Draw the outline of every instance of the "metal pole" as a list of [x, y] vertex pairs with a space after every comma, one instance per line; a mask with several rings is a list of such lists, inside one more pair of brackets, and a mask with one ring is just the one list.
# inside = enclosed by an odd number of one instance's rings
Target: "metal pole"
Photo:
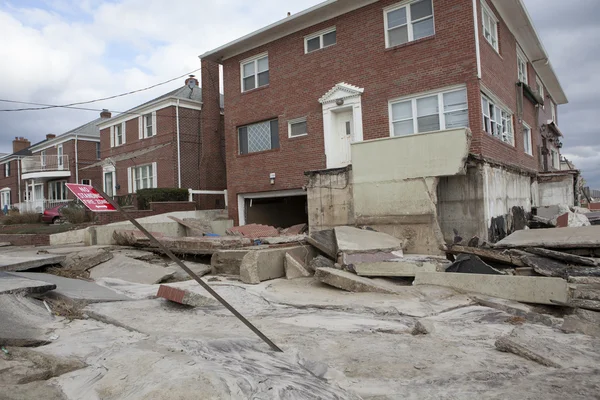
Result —
[[126, 212], [120, 208], [118, 204], [98, 187], [94, 186], [97, 192], [117, 210], [125, 217], [139, 230], [147, 236], [150, 240], [155, 245], [180, 267], [192, 278], [196, 281], [217, 300], [260, 338], [271, 347], [271, 349], [277, 352], [284, 352], [276, 345], [241, 314], [217, 293], [206, 283], [192, 271], [177, 257], [138, 222]]

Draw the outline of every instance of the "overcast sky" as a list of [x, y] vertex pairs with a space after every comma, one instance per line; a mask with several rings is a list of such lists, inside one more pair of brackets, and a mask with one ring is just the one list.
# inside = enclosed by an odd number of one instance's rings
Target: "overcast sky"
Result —
[[[284, 17], [288, 11], [294, 13], [316, 4], [322, 0], [254, 0], [117, 0], [111, 1], [83, 0], [0, 0], [0, 98], [38, 103], [63, 104], [99, 98], [145, 87], [199, 69], [198, 55]], [[584, 171], [584, 177], [592, 187], [600, 189], [600, 131], [593, 119], [599, 111], [600, 89], [600, 0], [525, 0], [570, 103], [558, 108], [559, 127], [565, 135], [563, 154]], [[60, 134], [98, 117], [95, 111], [53, 109], [44, 111], [0, 112], [0, 152], [10, 152], [14, 136], [23, 136], [34, 142], [42, 140], [47, 133]], [[123, 111], [184, 84], [182, 80], [142, 93], [88, 106]], [[0, 102], [0, 109], [26, 107]]]

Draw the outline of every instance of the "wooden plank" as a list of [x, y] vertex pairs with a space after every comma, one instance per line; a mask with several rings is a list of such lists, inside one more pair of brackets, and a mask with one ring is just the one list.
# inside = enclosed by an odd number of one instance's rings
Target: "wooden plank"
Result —
[[500, 263], [518, 267], [529, 267], [520, 258], [520, 257], [490, 249], [479, 248], [462, 246], [458, 245], [454, 245], [443, 250], [451, 254], [468, 254], [475, 255], [483, 259], [498, 262]]
[[541, 248], [526, 248], [525, 251], [529, 253], [558, 260], [564, 261], [571, 264], [578, 265], [583, 265], [595, 267], [600, 266], [600, 260], [594, 258], [586, 257], [568, 253], [552, 250]]

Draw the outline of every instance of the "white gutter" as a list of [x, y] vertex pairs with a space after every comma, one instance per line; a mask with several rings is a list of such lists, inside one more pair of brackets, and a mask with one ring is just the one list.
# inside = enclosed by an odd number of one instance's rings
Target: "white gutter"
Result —
[[179, 99], [177, 99], [176, 112], [176, 126], [177, 144], [177, 148], [178, 164], [177, 162], [178, 170], [178, 188], [181, 188], [181, 158], [180, 137], [180, 133], [179, 112]]
[[477, 7], [478, 0], [473, 0], [473, 15], [474, 19], [475, 41], [476, 50], [477, 72], [478, 79], [482, 79], [482, 68], [480, 48], [479, 21], [478, 15], [479, 15]]
[[74, 183], [79, 184], [79, 175], [78, 156], [78, 136], [76, 133], [75, 138], [75, 164], [76, 170], [75, 172], [76, 182]]
[[17, 162], [18, 176], [18, 195], [19, 203], [23, 202], [22, 201], [21, 196], [21, 160], [18, 156], [17, 158]]

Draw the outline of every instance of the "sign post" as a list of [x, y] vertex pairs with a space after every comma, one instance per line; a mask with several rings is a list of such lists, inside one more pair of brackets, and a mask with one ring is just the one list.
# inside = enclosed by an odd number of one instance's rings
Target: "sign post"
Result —
[[271, 347], [271, 349], [277, 352], [283, 352], [281, 349], [224, 299], [190, 269], [136, 220], [126, 212], [120, 208], [116, 202], [101, 190], [88, 185], [72, 184], [66, 184], [69, 190], [88, 207], [91, 211], [95, 212], [118, 211], [134, 225], [139, 230], [147, 236], [154, 245], [155, 245], [207, 291], [233, 314], [262, 340]]

